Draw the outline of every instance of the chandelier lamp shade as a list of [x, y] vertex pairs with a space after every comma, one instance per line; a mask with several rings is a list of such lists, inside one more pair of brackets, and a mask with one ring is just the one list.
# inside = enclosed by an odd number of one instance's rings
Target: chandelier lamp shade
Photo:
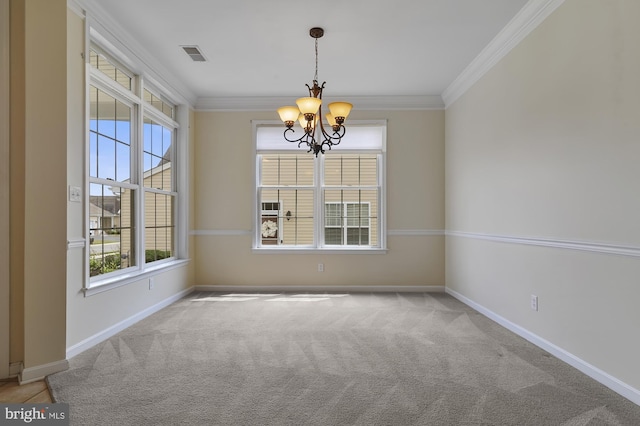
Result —
[[[318, 39], [324, 35], [324, 29], [316, 27], [310, 29], [309, 35], [315, 39], [315, 73], [312, 86], [306, 85], [309, 91], [309, 96], [296, 99], [296, 106], [286, 106], [278, 108], [277, 112], [285, 125], [284, 137], [287, 142], [298, 143], [298, 147], [305, 147], [317, 157], [319, 153], [325, 154], [325, 150], [329, 150], [340, 143], [346, 131], [344, 123], [352, 108], [352, 104], [345, 102], [333, 102], [328, 105], [329, 113], [324, 117], [328, 123], [324, 123], [322, 113], [322, 95], [326, 82], [318, 85]], [[296, 139], [294, 127], [297, 120], [302, 128], [302, 136]]]

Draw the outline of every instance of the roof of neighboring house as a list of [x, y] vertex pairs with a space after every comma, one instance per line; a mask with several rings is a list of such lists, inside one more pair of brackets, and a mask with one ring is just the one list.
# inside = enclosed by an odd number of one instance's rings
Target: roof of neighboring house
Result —
[[90, 216], [95, 217], [112, 217], [117, 216], [117, 213], [114, 213], [102, 208], [102, 207], [92, 202], [89, 203], [90, 212]]
[[165, 152], [161, 160], [158, 165], [159, 166], [167, 163], [171, 163], [172, 162], [173, 152], [173, 148], [172, 150], [170, 145]]
[[[120, 208], [120, 197], [113, 195], [107, 195], [103, 196], [97, 195], [91, 195], [89, 199], [90, 207], [90, 211], [92, 215], [105, 216], [111, 216], [118, 215]], [[93, 208], [96, 207], [95, 214]]]

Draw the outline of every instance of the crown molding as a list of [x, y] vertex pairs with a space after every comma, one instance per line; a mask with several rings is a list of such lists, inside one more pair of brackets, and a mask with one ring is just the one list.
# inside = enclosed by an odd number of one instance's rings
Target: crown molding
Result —
[[81, 9], [89, 21], [91, 27], [100, 37], [102, 41], [111, 45], [103, 47], [116, 51], [110, 53], [123, 55], [127, 58], [116, 57], [120, 60], [126, 59], [135, 61], [133, 70], [144, 77], [150, 79], [158, 88], [167, 92], [177, 104], [184, 103], [192, 106], [196, 103], [197, 97], [186, 85], [171, 73], [158, 61], [152, 55], [146, 54], [146, 49], [106, 12], [98, 2], [87, 0], [68, 0], [68, 6], [77, 14]]
[[563, 0], [529, 0], [525, 5], [514, 17], [446, 89], [441, 93], [446, 109], [450, 106], [516, 46], [565, 1]]
[[[445, 105], [440, 96], [436, 95], [427, 95], [423, 96], [348, 96], [344, 98], [354, 105], [354, 110], [417, 110], [444, 109]], [[296, 98], [290, 96], [285, 97], [203, 97], [198, 99], [195, 106], [196, 111], [230, 112], [245, 111], [274, 111], [280, 106], [292, 104]], [[339, 99], [327, 97], [322, 100], [326, 103], [331, 102]]]
[[77, 15], [82, 18], [85, 18], [85, 12], [78, 2], [77, 0], [67, 0], [67, 7]]

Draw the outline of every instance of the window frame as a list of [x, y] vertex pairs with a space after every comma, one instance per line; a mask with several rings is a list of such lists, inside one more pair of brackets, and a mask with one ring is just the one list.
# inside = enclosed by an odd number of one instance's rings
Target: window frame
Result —
[[[90, 36], [85, 47], [85, 138], [85, 230], [85, 276], [83, 291], [88, 296], [137, 281], [164, 271], [179, 267], [187, 262], [187, 208], [182, 206], [187, 196], [185, 178], [184, 165], [180, 158], [187, 158], [185, 145], [188, 135], [184, 126], [180, 126], [180, 122], [188, 119], [188, 114], [169, 92], [162, 89], [129, 66], [124, 65], [123, 56], [104, 47], [100, 36], [89, 30]], [[136, 191], [133, 200], [135, 204], [132, 222], [135, 256], [136, 261], [134, 266], [96, 275], [90, 277], [90, 211], [89, 204], [91, 184], [97, 184], [116, 186]], [[89, 166], [91, 133], [90, 92], [91, 86], [102, 91], [131, 107], [130, 147], [131, 145], [130, 176], [128, 181], [114, 181], [92, 177]], [[171, 130], [171, 186], [170, 190], [145, 187], [144, 179], [144, 125], [145, 117]], [[158, 193], [169, 196], [173, 200], [171, 211], [172, 218], [171, 245], [172, 256], [146, 263], [145, 258], [146, 245], [145, 236], [145, 198], [147, 193]], [[124, 74], [132, 78], [130, 90], [91, 65], [89, 51], [92, 50], [103, 55]], [[145, 100], [144, 94], [145, 90], [156, 96], [172, 108], [172, 118]]]
[[[313, 156], [313, 153], [309, 153], [293, 144], [287, 149], [264, 149], [258, 150], [258, 127], [275, 127], [284, 130], [281, 122], [270, 120], [252, 120], [254, 142], [253, 146], [254, 172], [254, 189], [252, 206], [253, 210], [252, 249], [253, 253], [281, 253], [285, 254], [320, 253], [329, 254], [333, 253], [368, 254], [387, 254], [386, 199], [386, 144], [387, 120], [350, 120], [347, 131], [352, 127], [375, 127], [381, 129], [381, 136], [380, 149], [350, 149], [340, 148], [339, 152], [343, 154], [377, 154], [378, 202], [377, 223], [378, 242], [377, 246], [345, 245], [333, 245], [324, 243], [325, 214], [324, 209], [325, 202], [324, 197], [324, 191], [347, 188], [339, 186], [324, 186], [322, 156], [318, 156], [320, 163], [316, 162], [314, 168], [314, 184], [310, 187], [305, 187], [313, 190], [314, 204], [314, 217], [321, 219], [314, 220], [314, 243], [310, 245], [284, 245], [260, 246], [260, 233], [258, 227], [260, 200], [260, 154], [275, 154], [298, 153]], [[349, 189], [360, 188], [366, 188], [367, 184], [360, 187], [349, 187]], [[332, 151], [328, 151], [324, 156], [332, 155]], [[347, 144], [348, 138], [344, 139], [343, 144]], [[370, 237], [372, 227], [369, 223]]]

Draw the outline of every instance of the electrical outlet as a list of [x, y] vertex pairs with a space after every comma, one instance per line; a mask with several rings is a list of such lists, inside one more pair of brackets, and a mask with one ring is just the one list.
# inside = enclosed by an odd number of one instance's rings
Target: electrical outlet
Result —
[[149, 290], [153, 290], [154, 288], [154, 278], [150, 277], [152, 278], [149, 278]]
[[535, 311], [538, 311], [538, 296], [534, 295], [531, 295], [531, 299], [530, 301], [531, 305], [531, 309]]
[[323, 263], [319, 263], [318, 266], [318, 272], [323, 272], [324, 270], [324, 265]]

